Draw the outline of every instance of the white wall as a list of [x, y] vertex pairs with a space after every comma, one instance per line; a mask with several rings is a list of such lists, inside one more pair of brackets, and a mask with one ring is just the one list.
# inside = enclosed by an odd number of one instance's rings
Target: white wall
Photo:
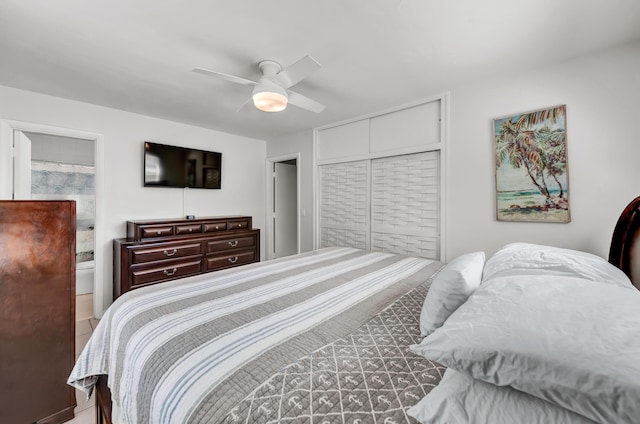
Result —
[[[0, 118], [72, 129], [102, 134], [104, 138], [104, 197], [103, 201], [104, 225], [103, 237], [95, 243], [102, 243], [104, 252], [104, 274], [98, 277], [96, 290], [102, 290], [104, 295], [104, 308], [112, 302], [112, 239], [126, 236], [126, 220], [161, 218], [183, 217], [183, 190], [171, 188], [146, 188], [142, 187], [143, 141], [152, 141], [222, 152], [222, 190], [188, 190], [186, 213], [198, 216], [212, 216], [234, 214], [251, 215], [255, 228], [265, 228], [265, 171], [266, 141], [243, 137], [117, 110], [0, 86]], [[3, 167], [10, 152], [1, 151]], [[0, 186], [4, 186], [7, 181], [0, 181]]]
[[313, 134], [312, 129], [300, 132], [294, 133], [269, 141], [267, 145], [267, 157], [271, 158], [278, 157], [290, 154], [300, 153], [300, 160], [298, 164], [301, 182], [300, 185], [300, 202], [301, 216], [299, 217], [300, 223], [300, 251], [304, 252], [313, 250]]
[[[484, 250], [489, 255], [509, 241], [527, 241], [583, 250], [607, 257], [612, 232], [621, 211], [631, 200], [640, 194], [640, 139], [637, 126], [640, 122], [640, 41], [620, 48], [545, 67], [516, 77], [487, 80], [451, 89], [450, 139], [448, 148], [447, 227], [447, 260], [465, 252]], [[498, 222], [495, 217], [494, 151], [492, 122], [494, 118], [551, 106], [567, 104], [567, 137], [571, 212], [572, 222], [568, 224]]]

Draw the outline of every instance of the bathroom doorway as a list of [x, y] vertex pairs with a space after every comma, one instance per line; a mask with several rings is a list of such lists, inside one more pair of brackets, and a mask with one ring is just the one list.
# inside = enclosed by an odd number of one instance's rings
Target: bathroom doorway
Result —
[[29, 154], [31, 158], [21, 157], [18, 163], [26, 166], [16, 166], [14, 181], [20, 182], [14, 188], [14, 199], [51, 200], [76, 200], [76, 295], [93, 293], [95, 266], [94, 258], [95, 246], [95, 217], [96, 213], [95, 180], [95, 141], [88, 139], [83, 139], [25, 131], [14, 131], [14, 146], [19, 143], [22, 156]]

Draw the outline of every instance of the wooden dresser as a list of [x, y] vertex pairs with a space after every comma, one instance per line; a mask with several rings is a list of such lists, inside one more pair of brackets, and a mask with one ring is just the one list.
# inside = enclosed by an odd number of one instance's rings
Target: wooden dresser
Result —
[[252, 218], [247, 216], [228, 216], [226, 217], [208, 217], [189, 220], [181, 219], [131, 221], [127, 222], [127, 239], [114, 239], [114, 299], [126, 292], [133, 289], [175, 279], [259, 261], [260, 257], [260, 234], [258, 229], [252, 229]]
[[66, 383], [75, 361], [75, 338], [76, 206], [74, 201], [0, 201], [0, 423], [61, 423], [74, 418], [75, 390]]

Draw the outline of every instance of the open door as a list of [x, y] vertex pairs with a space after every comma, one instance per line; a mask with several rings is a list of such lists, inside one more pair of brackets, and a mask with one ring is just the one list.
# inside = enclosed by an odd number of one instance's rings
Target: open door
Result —
[[274, 162], [274, 238], [274, 257], [278, 258], [291, 255], [298, 253], [298, 228], [297, 205], [298, 201], [297, 196], [298, 189], [297, 184], [297, 164], [294, 159], [293, 161], [279, 162]]
[[16, 200], [30, 200], [32, 196], [31, 195], [31, 140], [21, 131], [14, 130], [14, 161], [13, 178], [14, 182], [13, 193], [13, 198]]

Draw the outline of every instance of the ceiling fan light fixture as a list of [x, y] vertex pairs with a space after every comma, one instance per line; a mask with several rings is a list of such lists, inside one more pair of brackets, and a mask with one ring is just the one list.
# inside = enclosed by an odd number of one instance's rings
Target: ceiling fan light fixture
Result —
[[270, 84], [268, 85], [258, 86], [254, 89], [252, 97], [255, 107], [260, 110], [267, 112], [277, 112], [282, 111], [286, 108], [288, 101], [288, 97], [286, 91], [281, 87], [274, 84]]

